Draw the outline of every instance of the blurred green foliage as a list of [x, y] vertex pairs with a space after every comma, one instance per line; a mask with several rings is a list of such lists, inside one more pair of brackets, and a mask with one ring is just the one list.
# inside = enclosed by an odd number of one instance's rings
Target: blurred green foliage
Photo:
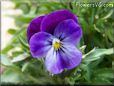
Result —
[[[2, 66], [4, 70], [1, 76], [1, 78], [2, 84], [10, 82], [12, 83], [25, 84], [68, 84], [72, 85], [77, 84], [113, 84], [114, 78], [114, 55], [113, 51], [114, 43], [114, 13], [114, 8], [112, 7], [82, 7], [76, 6], [76, 3], [80, 0], [67, 0], [69, 1], [61, 0], [46, 0], [16, 0], [12, 0], [15, 4], [15, 9], [21, 9], [23, 13], [22, 15], [18, 16], [11, 16], [16, 19], [15, 20], [16, 25], [16, 29], [11, 28], [8, 31], [9, 34], [13, 35], [12, 39], [7, 45], [1, 52], [2, 53], [1, 58], [1, 66]], [[83, 54], [83, 59], [80, 65], [77, 67], [71, 70], [67, 71], [66, 70], [61, 74], [57, 75], [53, 75], [48, 72], [45, 68], [43, 63], [43, 59], [33, 59], [30, 53], [28, 44], [26, 38], [26, 33], [27, 27], [30, 21], [34, 18], [40, 15], [44, 15], [48, 13], [59, 9], [68, 9], [78, 16], [78, 18], [83, 30], [83, 37], [82, 37], [80, 45], [78, 47], [82, 50]], [[88, 2], [89, 4], [89, 0], [85, 0], [87, 4]], [[103, 3], [111, 3], [107, 1]]]

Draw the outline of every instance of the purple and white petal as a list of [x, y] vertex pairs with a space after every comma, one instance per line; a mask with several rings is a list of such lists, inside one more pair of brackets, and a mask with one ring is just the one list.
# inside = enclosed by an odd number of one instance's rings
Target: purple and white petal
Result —
[[68, 10], [64, 9], [60, 10], [58, 10], [51, 13], [46, 16], [43, 20], [41, 24], [41, 30], [44, 31], [48, 32], [52, 34], [53, 34], [55, 28], [60, 22], [65, 20], [68, 19], [72, 19], [76, 22], [78, 23], [78, 21], [77, 16], [72, 13]]
[[54, 32], [54, 36], [55, 36], [60, 39], [64, 42], [72, 43], [73, 44], [77, 44], [80, 40], [82, 36], [82, 30], [79, 24], [75, 22], [75, 21], [71, 19], [66, 19], [68, 20], [65, 20], [59, 24], [56, 28]]
[[74, 45], [66, 43], [65, 44], [64, 42], [63, 47], [61, 51], [59, 51], [59, 57], [57, 58], [61, 58], [62, 67], [65, 69], [71, 69], [79, 65], [82, 59], [82, 54]]
[[58, 59], [58, 54], [55, 50], [54, 52], [54, 48], [52, 47], [47, 54], [45, 61], [45, 65], [48, 71], [52, 73], [53, 74], [57, 74], [62, 72], [63, 70], [62, 66], [61, 65], [61, 61], [59, 57]]
[[31, 38], [30, 41], [29, 45], [30, 43], [30, 49], [32, 56], [37, 58], [44, 57], [45, 57], [47, 53], [50, 49], [51, 47], [51, 43], [53, 39], [53, 36], [51, 34], [44, 32], [37, 32], [39, 33], [35, 33]]
[[31, 36], [40, 31], [40, 27], [42, 20], [45, 16], [39, 16], [41, 17], [37, 17], [32, 20], [29, 25], [27, 31], [27, 37], [28, 43], [29, 41], [31, 37]]

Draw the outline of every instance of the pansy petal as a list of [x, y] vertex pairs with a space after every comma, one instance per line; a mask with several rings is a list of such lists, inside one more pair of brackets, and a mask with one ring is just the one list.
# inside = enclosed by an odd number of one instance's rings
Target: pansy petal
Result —
[[65, 69], [71, 69], [79, 65], [82, 59], [82, 53], [77, 49], [76, 48], [74, 45], [66, 44], [65, 46], [65, 43], [62, 49], [59, 53], [59, 57], [57, 58], [61, 58], [62, 67]]
[[71, 69], [79, 65], [82, 59], [82, 53], [77, 49], [76, 48], [74, 45], [70, 45], [67, 43], [66, 45], [65, 43], [62, 49], [58, 51], [54, 51], [54, 50], [52, 47], [50, 50], [47, 54], [45, 61], [45, 63], [47, 70], [53, 74], [57, 74], [61, 73], [64, 69]]
[[54, 52], [54, 48], [52, 47], [47, 54], [45, 61], [45, 65], [48, 71], [52, 73], [53, 74], [57, 74], [62, 72], [63, 71], [63, 67], [62, 69], [60, 58], [58, 58], [58, 54], [55, 50]]
[[76, 22], [78, 23], [78, 21], [77, 16], [72, 13], [68, 10], [64, 9], [60, 10], [58, 10], [51, 13], [46, 16], [43, 20], [41, 24], [41, 30], [44, 31], [48, 32], [52, 34], [53, 34], [55, 27], [62, 21], [68, 19], [72, 19]]
[[41, 58], [39, 57], [45, 57], [47, 53], [51, 47], [51, 44], [53, 37], [51, 34], [44, 32], [37, 32], [39, 33], [35, 33], [31, 38], [30, 41], [29, 45], [30, 43], [30, 50], [33, 57]]
[[29, 43], [29, 39], [30, 41], [31, 36], [40, 31], [40, 27], [42, 20], [44, 17], [45, 16], [39, 16], [41, 17], [34, 18], [29, 25], [27, 31], [27, 39]]
[[82, 34], [82, 30], [79, 24], [74, 21], [75, 20], [69, 19], [67, 20], [65, 20], [59, 24], [56, 28], [54, 32], [54, 35], [58, 38], [62, 40], [60, 41], [66, 42], [73, 43], [71, 44], [76, 44], [80, 41]]

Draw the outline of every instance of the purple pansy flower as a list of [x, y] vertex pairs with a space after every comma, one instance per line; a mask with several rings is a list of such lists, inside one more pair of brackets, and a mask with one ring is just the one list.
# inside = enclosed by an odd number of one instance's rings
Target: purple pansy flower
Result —
[[54, 74], [56, 74], [60, 73], [65, 69], [71, 69], [79, 65], [81, 61], [82, 57], [82, 53], [77, 49], [75, 45], [80, 41], [82, 34], [82, 30], [79, 24], [76, 16], [69, 11], [64, 9], [65, 10], [59, 10], [51, 13], [45, 16], [41, 16], [37, 18], [33, 19], [29, 26], [27, 30], [27, 34], [28, 40], [30, 46], [30, 50], [33, 57], [38, 58], [46, 57], [45, 58], [45, 65], [48, 71], [49, 71]]

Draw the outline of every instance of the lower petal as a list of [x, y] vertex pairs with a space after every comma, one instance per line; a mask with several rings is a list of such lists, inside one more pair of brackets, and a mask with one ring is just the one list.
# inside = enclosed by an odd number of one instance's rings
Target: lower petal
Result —
[[82, 59], [82, 54], [78, 49], [77, 50], [75, 46], [68, 44], [66, 45], [68, 46], [64, 45], [62, 49], [59, 53], [59, 58], [61, 58], [62, 67], [65, 69], [66, 68], [67, 69], [71, 69], [79, 65]]
[[82, 53], [77, 49], [76, 48], [76, 47], [72, 45], [67, 45], [66, 47], [66, 43], [63, 49], [62, 47], [62, 50], [58, 51], [54, 51], [54, 50], [52, 47], [50, 50], [47, 54], [45, 61], [45, 63], [47, 70], [51, 72], [52, 74], [56, 74], [60, 73], [65, 69], [71, 69], [79, 65], [81, 61], [82, 57]]
[[53, 46], [48, 53], [45, 60], [45, 65], [47, 69], [47, 70], [53, 74], [57, 74], [62, 72], [63, 71], [63, 67], [62, 69], [60, 58], [58, 58], [58, 53], [55, 51], [54, 50]]

